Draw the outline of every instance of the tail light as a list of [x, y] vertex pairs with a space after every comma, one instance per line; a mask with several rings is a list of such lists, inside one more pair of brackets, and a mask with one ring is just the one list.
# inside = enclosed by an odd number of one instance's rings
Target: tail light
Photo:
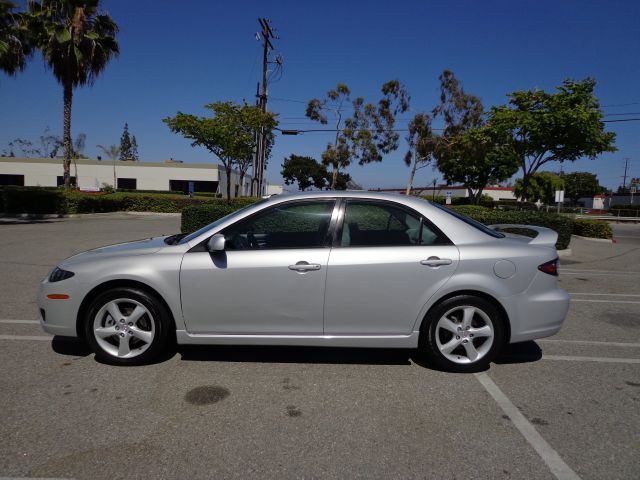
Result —
[[543, 272], [550, 275], [557, 276], [558, 276], [559, 260], [558, 258], [557, 258], [553, 260], [542, 264], [538, 266], [538, 269]]

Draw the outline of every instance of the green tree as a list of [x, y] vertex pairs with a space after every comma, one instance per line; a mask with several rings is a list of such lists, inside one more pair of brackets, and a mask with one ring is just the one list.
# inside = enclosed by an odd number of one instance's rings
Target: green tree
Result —
[[0, 71], [3, 71], [9, 75], [14, 75], [25, 68], [27, 60], [32, 55], [32, 46], [29, 31], [26, 25], [24, 13], [15, 11], [17, 7], [15, 3], [9, 0], [0, 0]]
[[573, 172], [571, 173], [563, 174], [562, 178], [564, 182], [565, 197], [567, 198], [575, 205], [578, 199], [584, 197], [593, 197], [594, 195], [601, 194], [606, 192], [606, 188], [601, 186], [595, 174], [588, 172]]
[[405, 164], [410, 168], [410, 174], [405, 195], [410, 195], [417, 170], [421, 169], [430, 165], [433, 159], [438, 143], [438, 137], [434, 135], [431, 125], [432, 121], [431, 116], [425, 113], [417, 113], [409, 123], [406, 139], [409, 148], [404, 157]]
[[410, 98], [404, 86], [397, 79], [384, 83], [381, 89], [383, 95], [378, 104], [366, 103], [363, 97], [358, 97], [352, 100], [350, 88], [345, 83], [339, 83], [335, 89], [329, 91], [324, 100], [315, 98], [309, 101], [305, 113], [309, 119], [327, 125], [330, 120], [335, 129], [335, 137], [333, 143], [329, 143], [322, 155], [322, 163], [332, 167], [332, 179], [329, 187], [335, 190], [339, 171], [345, 169], [356, 159], [360, 165], [381, 161], [384, 155], [398, 148], [398, 133], [394, 131], [395, 121], [397, 114], [408, 111]]
[[223, 164], [226, 175], [227, 200], [231, 199], [231, 180], [233, 167], [251, 156], [256, 146], [256, 137], [255, 132], [262, 128], [269, 133], [278, 125], [273, 113], [264, 112], [257, 106], [235, 104], [231, 102], [216, 102], [204, 106], [213, 112], [213, 117], [199, 117], [194, 115], [178, 112], [175, 117], [168, 117], [163, 120], [174, 133], [178, 133], [192, 141], [192, 146], [202, 146], [215, 155]]
[[512, 92], [507, 105], [492, 108], [490, 118], [493, 125], [507, 133], [518, 157], [523, 176], [522, 180], [523, 198], [531, 200], [527, 192], [532, 177], [542, 166], [551, 162], [573, 161], [582, 157], [594, 158], [601, 153], [615, 151], [615, 133], [605, 131], [602, 112], [598, 101], [593, 92], [596, 83], [594, 79], [588, 78], [581, 81], [565, 80], [555, 93], [549, 93], [538, 89]]
[[437, 158], [437, 165], [445, 180], [450, 183], [459, 183], [465, 186], [473, 203], [479, 203], [485, 186], [507, 180], [516, 173], [519, 167], [518, 158], [513, 149], [500, 131], [493, 129], [491, 124], [486, 124], [480, 127], [476, 127], [450, 138], [444, 148], [440, 148], [436, 154]]
[[451, 71], [445, 70], [440, 76], [440, 104], [433, 110], [433, 115], [441, 117], [444, 121], [443, 136], [431, 144], [426, 152], [436, 157], [438, 167], [447, 183], [462, 183], [467, 189], [469, 196], [474, 203], [478, 203], [482, 197], [483, 190], [488, 184], [495, 183], [508, 179], [518, 170], [518, 160], [510, 144], [508, 135], [486, 122], [483, 105], [479, 97], [465, 92], [460, 82]]
[[113, 163], [113, 188], [117, 190], [116, 160], [118, 160], [120, 153], [120, 149], [117, 145], [113, 145], [106, 147], [102, 145], [97, 145], [97, 149], [98, 148], [103, 151], [103, 152]]
[[564, 185], [562, 177], [550, 172], [543, 171], [532, 174], [526, 187], [522, 178], [516, 180], [514, 186], [514, 194], [519, 198], [525, 199], [532, 202], [540, 201], [544, 204], [549, 205], [555, 201], [555, 191], [564, 189]]
[[128, 123], [125, 122], [122, 135], [121, 135], [119, 152], [120, 150], [120, 155], [119, 159], [122, 161], [127, 161], [132, 160], [132, 140], [129, 131]]
[[292, 154], [283, 161], [281, 174], [287, 185], [297, 183], [299, 190], [303, 191], [309, 188], [314, 187], [320, 189], [326, 188], [327, 183], [327, 177], [329, 177], [326, 166], [311, 157], [305, 156], [301, 156]]
[[131, 139], [131, 160], [136, 161], [140, 160], [139, 159], [138, 146], [136, 138], [134, 134]]
[[118, 27], [110, 16], [98, 13], [99, 0], [43, 0], [28, 2], [28, 18], [29, 28], [33, 35], [34, 46], [41, 51], [45, 62], [63, 88], [64, 112], [63, 118], [64, 176], [64, 184], [68, 189], [70, 182], [70, 164], [73, 154], [71, 131], [71, 115], [74, 88], [85, 85], [92, 85], [100, 73], [104, 70], [111, 59], [119, 54], [119, 48], [116, 38]]

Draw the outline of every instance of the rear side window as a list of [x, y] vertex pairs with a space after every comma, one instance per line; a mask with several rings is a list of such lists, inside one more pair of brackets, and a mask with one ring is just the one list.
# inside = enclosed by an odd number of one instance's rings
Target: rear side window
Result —
[[504, 238], [505, 235], [471, 218], [461, 214], [455, 211], [438, 204], [432, 203], [433, 206], [443, 211], [444, 211], [458, 219], [479, 230], [486, 234], [491, 236], [495, 238]]
[[441, 245], [450, 243], [441, 233], [418, 214], [386, 202], [358, 201], [347, 201], [340, 242], [341, 247], [384, 246]]

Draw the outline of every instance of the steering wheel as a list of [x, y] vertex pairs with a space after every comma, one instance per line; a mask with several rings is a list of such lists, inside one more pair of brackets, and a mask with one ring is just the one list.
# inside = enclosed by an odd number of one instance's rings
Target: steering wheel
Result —
[[253, 233], [251, 231], [247, 233], [247, 239], [249, 244], [249, 248], [252, 249], [259, 249], [259, 245]]

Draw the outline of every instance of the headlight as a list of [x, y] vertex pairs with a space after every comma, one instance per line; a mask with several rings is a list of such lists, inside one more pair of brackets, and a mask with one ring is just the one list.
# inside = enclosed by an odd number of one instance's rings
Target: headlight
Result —
[[53, 271], [51, 273], [49, 277], [49, 282], [57, 282], [70, 278], [74, 276], [74, 273], [72, 272], [61, 269], [59, 267], [55, 267]]

